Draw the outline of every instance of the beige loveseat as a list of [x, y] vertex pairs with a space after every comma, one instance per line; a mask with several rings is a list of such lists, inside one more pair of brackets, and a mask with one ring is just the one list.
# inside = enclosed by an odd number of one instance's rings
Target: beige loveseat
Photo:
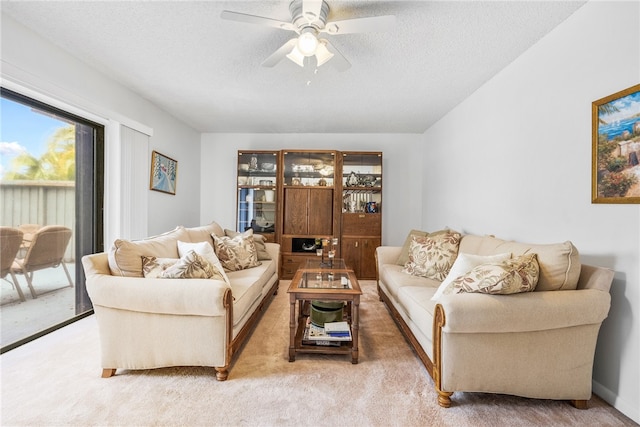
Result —
[[248, 335], [270, 297], [277, 292], [278, 282], [279, 244], [263, 242], [258, 266], [237, 271], [226, 271], [227, 282], [222, 278], [152, 278], [143, 274], [142, 256], [146, 259], [180, 259], [178, 244], [207, 242], [214, 248], [213, 234], [222, 237], [226, 233], [217, 223], [212, 224], [194, 228], [179, 227], [165, 234], [138, 241], [117, 240], [109, 253], [101, 253], [85, 256], [82, 260], [86, 278], [86, 287], [93, 304], [99, 328], [103, 377], [110, 377], [119, 369], [145, 369], [174, 366], [206, 366], [215, 368], [217, 380], [226, 380], [233, 355]]
[[[440, 406], [449, 408], [453, 392], [483, 392], [508, 394], [532, 398], [570, 400], [577, 408], [586, 408], [591, 395], [593, 359], [600, 325], [607, 316], [610, 305], [609, 290], [615, 273], [611, 270], [580, 264], [578, 250], [569, 242], [547, 245], [535, 245], [502, 240], [491, 236], [464, 235], [459, 239], [458, 258], [470, 254], [485, 256], [508, 254], [513, 257], [535, 253], [539, 267], [539, 277], [534, 291], [502, 295], [479, 293], [446, 293], [432, 301], [441, 281], [406, 273], [405, 266], [411, 251], [410, 234], [404, 247], [378, 247], [376, 253], [379, 298], [386, 304], [400, 328], [416, 351], [434, 381]], [[468, 274], [455, 281], [463, 285]]]

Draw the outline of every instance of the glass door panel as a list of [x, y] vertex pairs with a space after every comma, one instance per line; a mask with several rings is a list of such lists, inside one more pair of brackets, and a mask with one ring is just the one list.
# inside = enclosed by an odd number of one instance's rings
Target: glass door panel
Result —
[[[91, 312], [92, 307], [84, 286], [84, 279], [80, 259], [85, 254], [93, 252], [102, 244], [101, 218], [98, 214], [101, 210], [102, 199], [95, 196], [97, 191], [101, 197], [102, 145], [96, 142], [103, 136], [102, 126], [83, 121], [54, 108], [6, 90], [2, 89], [1, 107], [2, 111], [1, 121], [2, 137], [1, 147], [2, 155], [0, 162], [0, 225], [2, 229], [2, 266], [0, 314], [2, 318], [1, 348], [3, 352]], [[17, 251], [8, 251], [6, 236], [17, 232], [22, 238]], [[101, 178], [96, 180], [96, 168]], [[78, 203], [82, 204], [82, 209], [77, 209]]]
[[277, 214], [277, 191], [278, 153], [273, 151], [238, 151], [237, 182], [237, 220], [236, 231], [242, 232], [251, 229], [256, 233], [264, 235], [268, 241], [275, 241]]

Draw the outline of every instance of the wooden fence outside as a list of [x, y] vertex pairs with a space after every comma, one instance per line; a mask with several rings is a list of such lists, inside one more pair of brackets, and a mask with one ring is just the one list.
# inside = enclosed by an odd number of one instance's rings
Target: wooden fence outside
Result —
[[41, 226], [50, 225], [61, 225], [70, 228], [73, 233], [65, 255], [65, 262], [75, 262], [75, 182], [71, 181], [1, 181], [0, 186], [0, 225], [15, 227], [26, 224], [37, 224]]

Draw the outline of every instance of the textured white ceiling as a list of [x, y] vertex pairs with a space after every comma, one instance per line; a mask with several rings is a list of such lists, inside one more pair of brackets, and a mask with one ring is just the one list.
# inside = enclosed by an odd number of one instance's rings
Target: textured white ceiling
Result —
[[289, 1], [2, 1], [2, 11], [90, 65], [100, 70], [201, 132], [300, 133], [421, 133], [583, 5], [584, 1], [328, 1], [331, 8], [328, 21], [391, 14], [397, 17], [396, 29], [388, 33], [349, 34], [327, 37], [353, 65], [346, 72], [337, 72], [329, 62], [316, 71], [310, 67], [301, 68], [286, 59], [273, 68], [260, 67], [261, 62], [296, 33], [278, 29], [222, 20], [220, 11], [229, 10], [289, 21]]

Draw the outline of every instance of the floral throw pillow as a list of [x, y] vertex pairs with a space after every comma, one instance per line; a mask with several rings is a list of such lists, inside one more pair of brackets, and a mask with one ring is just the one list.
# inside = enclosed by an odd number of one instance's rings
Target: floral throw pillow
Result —
[[180, 259], [172, 258], [159, 258], [152, 256], [142, 256], [142, 270], [144, 278], [156, 278], [160, 277], [163, 272], [170, 267], [177, 263]]
[[227, 236], [220, 236], [212, 235], [214, 242], [214, 250], [224, 269], [230, 271], [236, 271], [256, 267], [262, 265], [257, 256], [257, 250], [253, 240], [253, 236], [245, 236], [241, 234], [232, 238]]
[[423, 236], [413, 236], [409, 249], [409, 258], [402, 271], [409, 274], [428, 278], [440, 281], [444, 280], [449, 272], [457, 256], [459, 245], [461, 238], [461, 234], [454, 231], [449, 231], [439, 234]]
[[178, 262], [164, 271], [160, 277], [167, 278], [212, 279], [216, 279], [224, 281], [224, 278], [218, 269], [213, 266], [209, 261], [202, 256], [197, 254], [194, 250], [190, 250], [186, 255], [181, 258]]
[[444, 294], [453, 293], [465, 293], [510, 294], [533, 291], [537, 284], [539, 276], [539, 266], [536, 253], [523, 255], [498, 263], [489, 263], [480, 265], [473, 268], [469, 273], [454, 280], [451, 284], [444, 292]]
[[224, 229], [225, 236], [232, 238], [241, 235], [246, 238], [250, 236], [253, 236], [255, 246], [256, 246], [258, 260], [270, 260], [272, 259], [268, 252], [266, 248], [266, 241], [264, 236], [259, 234], [254, 234], [252, 228], [244, 232], [239, 232], [227, 229]]
[[205, 259], [222, 275], [225, 282], [230, 285], [230, 281], [227, 276], [218, 258], [217, 257], [211, 244], [205, 241], [201, 242], [193, 243], [178, 241], [178, 252], [181, 258], [188, 254], [188, 252], [192, 250]]
[[455, 261], [446, 278], [441, 283], [431, 300], [436, 301], [444, 294], [446, 289], [450, 287], [456, 278], [463, 276], [473, 269], [476, 266], [488, 263], [499, 263], [511, 258], [511, 253], [503, 253], [485, 256], [480, 255], [461, 253], [460, 251]]

